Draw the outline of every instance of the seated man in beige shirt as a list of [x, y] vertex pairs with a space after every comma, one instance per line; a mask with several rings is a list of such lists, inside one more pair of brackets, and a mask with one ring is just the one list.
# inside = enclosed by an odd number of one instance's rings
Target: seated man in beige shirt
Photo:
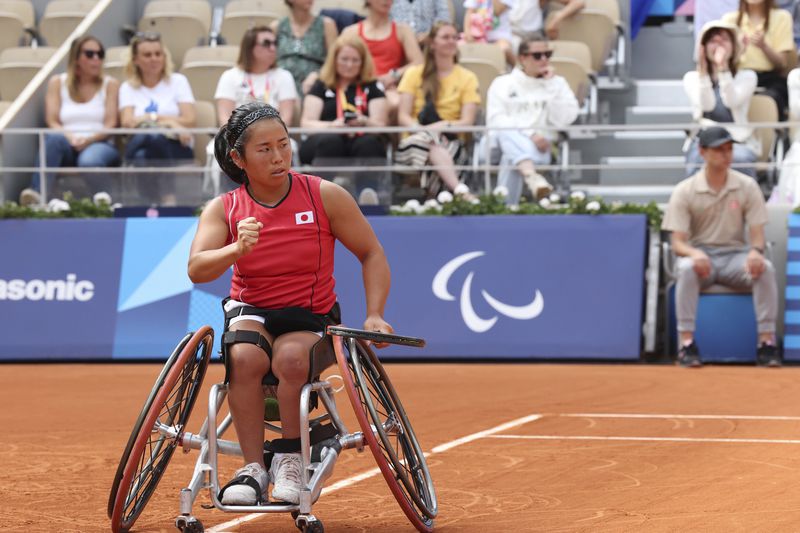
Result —
[[675, 301], [679, 338], [678, 363], [683, 366], [698, 367], [702, 365], [699, 348], [694, 341], [695, 322], [699, 291], [716, 283], [736, 288], [752, 288], [759, 340], [757, 363], [766, 366], [780, 366], [780, 359], [775, 340], [775, 328], [778, 305], [778, 293], [773, 265], [764, 256], [765, 239], [764, 228], [767, 221], [767, 210], [762, 192], [753, 178], [731, 169], [733, 139], [727, 130], [721, 127], [709, 127], [698, 134], [700, 153], [706, 163], [700, 171], [679, 183], [672, 193], [661, 228], [671, 232], [672, 248], [677, 256]]

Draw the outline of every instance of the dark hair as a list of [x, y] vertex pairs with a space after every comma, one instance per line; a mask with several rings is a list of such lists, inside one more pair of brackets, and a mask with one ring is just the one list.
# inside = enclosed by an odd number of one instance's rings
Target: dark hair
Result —
[[214, 155], [224, 173], [235, 182], [242, 184], [248, 181], [246, 174], [243, 169], [236, 165], [230, 154], [231, 150], [236, 150], [240, 157], [244, 159], [244, 149], [249, 136], [247, 131], [250, 125], [262, 119], [277, 120], [288, 133], [288, 130], [277, 109], [261, 102], [254, 101], [242, 105], [234, 109], [226, 124], [220, 128], [214, 139]]
[[531, 44], [541, 42], [546, 44], [550, 42], [547, 37], [543, 34], [539, 32], [535, 32], [535, 33], [521, 40], [519, 45], [517, 54], [518, 56], [527, 53]]
[[[256, 43], [258, 34], [264, 32], [270, 33], [275, 38], [275, 32], [267, 26], [259, 25], [248, 29], [244, 33], [241, 40], [237, 64], [240, 68], [246, 72], [251, 72], [254, 63], [253, 54], [253, 48]], [[276, 63], [270, 66], [270, 68], [275, 67]]]
[[[701, 49], [698, 54], [703, 54], [703, 58], [698, 57], [698, 62], [707, 57], [706, 46], [714, 35], [726, 33], [732, 45], [732, 52], [728, 60], [728, 70], [734, 77], [737, 73], [737, 64], [738, 60], [737, 47], [737, 35], [730, 28], [715, 26], [704, 32], [701, 37]], [[715, 66], [713, 61], [707, 61], [709, 74], [715, 75], [714, 72]]]

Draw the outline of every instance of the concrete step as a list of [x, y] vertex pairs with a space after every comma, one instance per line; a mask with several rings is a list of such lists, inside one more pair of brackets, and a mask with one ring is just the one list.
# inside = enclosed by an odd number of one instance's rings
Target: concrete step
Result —
[[683, 156], [629, 156], [627, 157], [604, 157], [599, 161], [603, 167], [599, 173], [599, 185], [633, 186], [648, 185], [666, 185], [671, 186], [682, 180], [685, 176], [685, 161]]
[[687, 106], [644, 106], [638, 105], [626, 108], [625, 119], [625, 124], [687, 124], [693, 122], [691, 108]]
[[589, 164], [599, 162], [602, 157], [623, 156], [672, 156], [681, 155], [685, 138], [684, 131], [644, 131], [634, 131], [616, 132], [610, 135], [598, 135], [596, 139], [576, 139], [571, 141], [571, 148], [581, 151], [584, 162]]
[[634, 83], [636, 90], [636, 101], [637, 105], [648, 106], [669, 106], [688, 107], [690, 103], [684, 89], [682, 79], [663, 79], [661, 80], [638, 80]]
[[584, 191], [589, 196], [599, 196], [606, 202], [612, 202], [616, 201], [646, 204], [652, 201], [664, 206], [668, 203], [673, 187], [662, 185], [636, 186], [615, 186], [593, 185], [576, 185], [571, 189]]

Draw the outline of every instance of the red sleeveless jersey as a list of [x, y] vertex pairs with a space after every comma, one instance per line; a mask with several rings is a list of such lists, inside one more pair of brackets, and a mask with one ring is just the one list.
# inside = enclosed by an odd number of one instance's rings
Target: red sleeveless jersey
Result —
[[333, 272], [335, 239], [331, 232], [329, 221], [321, 199], [319, 177], [290, 172], [290, 188], [285, 197], [277, 204], [271, 207], [260, 203], [252, 198], [244, 185], [222, 196], [229, 232], [227, 244], [237, 241], [237, 222], [251, 216], [263, 224], [258, 242], [252, 251], [234, 263], [230, 297], [259, 308], [278, 309], [289, 307], [301, 307], [318, 314], [326, 314], [336, 302]]

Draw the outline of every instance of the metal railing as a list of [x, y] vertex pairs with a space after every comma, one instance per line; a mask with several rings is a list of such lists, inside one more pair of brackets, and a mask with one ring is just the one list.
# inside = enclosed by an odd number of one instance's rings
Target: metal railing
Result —
[[[569, 156], [573, 148], [580, 143], [598, 142], [603, 138], [625, 132], [632, 133], [641, 132], [644, 138], [652, 132], [696, 132], [700, 127], [695, 123], [677, 123], [673, 124], [579, 124], [557, 129], [541, 128], [560, 136], [562, 158], [550, 165], [537, 165], [537, 170], [545, 172], [565, 172], [577, 174], [610, 170], [656, 170], [671, 169], [685, 171], [685, 164], [682, 159], [674, 162], [646, 161], [639, 163], [611, 164], [598, 161], [573, 163]], [[45, 135], [59, 132], [46, 128], [10, 128], [0, 131], [0, 142], [11, 136], [35, 136], [38, 143], [39, 166], [0, 166], [4, 177], [11, 173], [39, 173], [42, 199], [45, 203], [49, 196], [47, 174], [52, 173], [67, 175], [102, 174], [106, 175], [129, 174], [153, 175], [174, 174], [200, 174], [207, 178], [214, 168], [210, 160], [200, 161], [196, 158], [193, 165], [179, 162], [174, 166], [131, 166], [124, 161], [121, 167], [47, 167], [45, 163]], [[485, 126], [449, 127], [445, 132], [472, 136], [472, 143], [469, 147], [474, 153], [470, 163], [454, 166], [455, 171], [472, 173], [482, 177], [482, 186], [484, 194], [492, 191], [493, 176], [502, 168], [499, 164], [492, 164], [489, 143], [481, 143], [477, 141], [489, 132], [517, 128], [489, 128]], [[349, 165], [293, 165], [296, 171], [310, 173], [404, 173], [439, 170], [439, 166], [427, 165], [413, 168], [393, 162], [391, 143], [385, 164]], [[770, 148], [771, 160], [741, 165], [741, 167], [776, 173], [789, 146], [781, 144], [799, 126], [800, 122], [771, 122], [748, 125], [755, 130], [766, 129], [775, 131], [775, 145]], [[290, 135], [298, 139], [308, 135], [323, 133], [375, 133], [392, 135], [396, 138], [408, 133], [430, 130], [425, 127], [366, 127], [354, 128], [344, 127], [320, 130], [309, 128], [289, 128]], [[114, 137], [145, 133], [175, 134], [176, 130], [152, 128], [146, 129], [115, 128], [99, 131]], [[196, 142], [207, 143], [216, 132], [218, 128], [188, 128], [182, 131], [193, 134]], [[674, 156], [683, 157], [683, 152], [675, 152]], [[196, 149], [195, 154], [207, 152]], [[579, 181], [576, 186], [588, 185]], [[212, 191], [210, 197], [219, 191]]]

